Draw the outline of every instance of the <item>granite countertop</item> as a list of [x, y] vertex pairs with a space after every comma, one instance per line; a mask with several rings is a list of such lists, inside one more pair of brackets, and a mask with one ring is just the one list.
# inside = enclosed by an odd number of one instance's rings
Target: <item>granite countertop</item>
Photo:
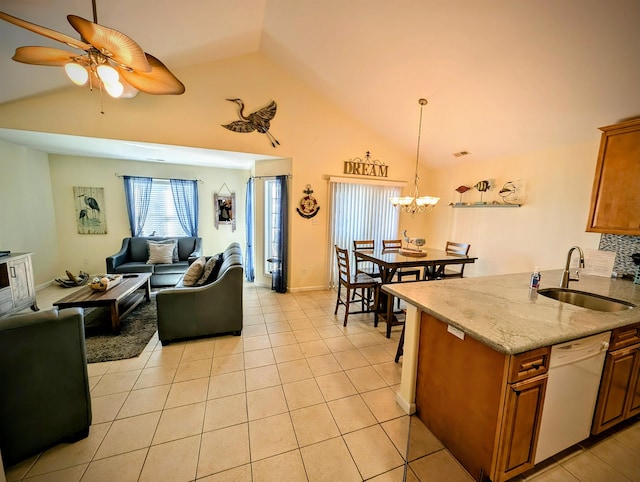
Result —
[[[515, 354], [580, 338], [635, 323], [640, 321], [640, 286], [629, 280], [583, 275], [578, 282], [570, 282], [569, 288], [598, 294], [634, 303], [638, 308], [616, 312], [603, 312], [586, 309], [545, 297], [529, 289], [530, 272], [504, 275], [384, 285], [383, 290], [397, 296], [421, 310], [463, 331], [468, 335], [505, 354]], [[562, 270], [542, 271], [540, 289], [559, 286]]]

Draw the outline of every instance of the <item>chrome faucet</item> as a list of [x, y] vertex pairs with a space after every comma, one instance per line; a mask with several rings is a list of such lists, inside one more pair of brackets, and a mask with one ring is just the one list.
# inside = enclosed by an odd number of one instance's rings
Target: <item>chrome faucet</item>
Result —
[[572, 278], [569, 271], [570, 267], [571, 258], [574, 250], [578, 250], [580, 256], [579, 265], [580, 268], [584, 268], [584, 254], [582, 250], [579, 246], [574, 246], [569, 249], [567, 256], [566, 265], [564, 270], [562, 274], [562, 278], [560, 286], [562, 288], [568, 288], [569, 281], [579, 281], [579, 273], [576, 269], [576, 277]]

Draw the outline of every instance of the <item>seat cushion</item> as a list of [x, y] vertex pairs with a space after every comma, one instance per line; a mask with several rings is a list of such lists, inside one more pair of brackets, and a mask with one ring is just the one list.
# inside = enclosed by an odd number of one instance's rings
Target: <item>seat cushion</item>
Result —
[[154, 270], [152, 271], [156, 274], [182, 274], [186, 272], [189, 266], [187, 261], [181, 261], [177, 263], [165, 264], [159, 264], [153, 265]]
[[122, 264], [116, 267], [115, 270], [116, 273], [153, 273], [154, 269], [154, 265], [146, 264], [146, 261], [142, 262], [130, 262]]

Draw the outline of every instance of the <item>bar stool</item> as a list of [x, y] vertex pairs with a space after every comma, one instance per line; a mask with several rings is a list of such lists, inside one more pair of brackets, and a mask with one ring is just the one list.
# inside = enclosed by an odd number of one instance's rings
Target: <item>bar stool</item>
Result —
[[[379, 284], [376, 280], [364, 273], [351, 274], [349, 262], [349, 255], [347, 250], [340, 248], [336, 245], [335, 247], [339, 274], [339, 280], [336, 305], [334, 314], [337, 314], [338, 309], [341, 304], [345, 306], [345, 313], [343, 326], [347, 326], [348, 315], [358, 313], [374, 313], [374, 327], [378, 322], [377, 311]], [[362, 305], [360, 311], [350, 311], [350, 304], [358, 302]], [[346, 291], [344, 301], [341, 297], [341, 290], [343, 286]]]
[[[448, 255], [460, 255], [467, 256], [470, 249], [470, 244], [447, 241], [445, 250]], [[461, 264], [459, 265], [454, 265], [450, 268], [444, 269], [442, 276], [444, 278], [453, 278], [457, 277], [462, 278], [464, 272], [465, 264]]]
[[355, 265], [355, 273], [360, 274], [364, 273], [373, 278], [380, 278], [380, 274], [375, 265], [371, 267], [372, 263], [368, 261], [360, 259], [354, 255], [359, 251], [366, 251], [373, 252], [375, 248], [375, 240], [353, 240], [353, 246]]
[[[413, 277], [415, 281], [419, 281], [421, 276], [421, 270], [413, 268], [409, 269], [405, 268], [400, 268], [396, 271], [397, 281], [399, 282], [403, 282], [403, 278]], [[383, 240], [383, 251], [398, 251], [402, 246], [402, 242], [399, 238], [395, 240]]]

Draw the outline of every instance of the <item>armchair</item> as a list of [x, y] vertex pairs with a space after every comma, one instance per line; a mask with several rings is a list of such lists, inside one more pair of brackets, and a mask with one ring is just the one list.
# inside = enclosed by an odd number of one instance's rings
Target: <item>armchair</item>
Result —
[[57, 443], [76, 441], [88, 435], [92, 417], [87, 368], [84, 335], [84, 310], [79, 308], [59, 310], [55, 309], [13, 316], [0, 320], [0, 385], [2, 389], [0, 396], [0, 449], [5, 466], [9, 466], [40, 452]]

